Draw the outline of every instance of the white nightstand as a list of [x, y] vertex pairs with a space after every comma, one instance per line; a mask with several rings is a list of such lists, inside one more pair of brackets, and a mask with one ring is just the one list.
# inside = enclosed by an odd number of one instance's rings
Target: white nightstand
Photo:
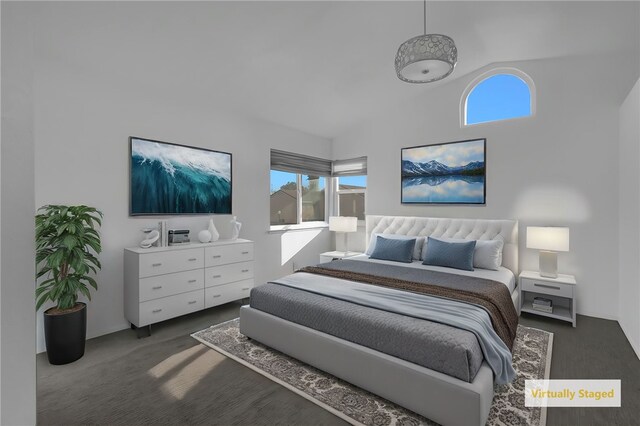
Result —
[[[576, 325], [576, 281], [574, 276], [570, 275], [558, 274], [558, 278], [553, 278], [541, 277], [539, 273], [534, 271], [522, 271], [519, 276], [519, 284], [521, 312], [525, 312], [571, 322], [574, 328]], [[533, 298], [537, 296], [545, 297], [552, 300], [553, 310], [552, 314], [533, 309], [532, 304]]]
[[356, 256], [363, 253], [349, 251], [346, 255], [344, 251], [332, 251], [330, 252], [320, 253], [320, 263], [326, 263], [336, 259], [343, 259]]

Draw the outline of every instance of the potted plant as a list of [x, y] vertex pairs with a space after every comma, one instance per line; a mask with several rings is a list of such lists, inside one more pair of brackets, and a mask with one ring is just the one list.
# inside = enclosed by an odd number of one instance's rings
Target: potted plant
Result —
[[96, 228], [101, 225], [102, 213], [94, 208], [82, 205], [77, 206], [47, 205], [39, 208], [35, 218], [36, 230], [36, 279], [45, 278], [37, 284], [36, 292], [37, 310], [48, 300], [57, 304], [44, 312], [44, 322], [45, 338], [49, 362], [55, 365], [66, 364], [81, 358], [84, 354], [86, 334], [86, 304], [78, 301], [79, 293], [91, 300], [90, 287], [97, 289], [97, 283], [90, 274], [94, 274], [102, 267], [97, 257], [101, 250], [100, 236]]

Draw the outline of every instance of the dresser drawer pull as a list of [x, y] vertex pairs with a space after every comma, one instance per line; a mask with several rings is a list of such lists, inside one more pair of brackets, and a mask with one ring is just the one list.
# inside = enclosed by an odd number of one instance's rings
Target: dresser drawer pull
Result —
[[221, 278], [221, 275], [213, 275], [213, 278]]
[[250, 288], [242, 288], [242, 291], [250, 290]]
[[562, 289], [560, 287], [548, 285], [536, 283], [534, 283], [534, 286], [546, 288], [551, 289], [558, 290]]
[[195, 300], [193, 301], [189, 301], [188, 304], [191, 305], [197, 303], [197, 301]]
[[223, 257], [220, 255], [214, 255], [213, 257], [214, 259]]
[[194, 283], [198, 280], [195, 279], [191, 279], [193, 280], [189, 280], [188, 283]]
[[152, 264], [152, 267], [157, 267], [162, 265], [162, 263], [156, 263]]
[[156, 309], [152, 310], [152, 313], [158, 313], [162, 311], [162, 309]]
[[245, 273], [249, 272], [249, 269], [244, 269], [240, 272]]
[[244, 251], [240, 254], [246, 255], [244, 254], [249, 254], [249, 251]]
[[191, 261], [195, 261], [198, 259], [196, 258], [192, 258], [188, 259], [188, 261], [193, 262]]
[[155, 286], [151, 288], [154, 290], [158, 290], [162, 288], [162, 286]]
[[213, 298], [217, 298], [222, 296], [219, 294], [215, 295], [213, 295]]

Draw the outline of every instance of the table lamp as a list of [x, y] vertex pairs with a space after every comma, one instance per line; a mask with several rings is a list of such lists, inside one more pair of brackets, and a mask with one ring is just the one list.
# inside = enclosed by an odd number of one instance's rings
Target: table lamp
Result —
[[344, 233], [345, 255], [346, 257], [348, 254], [348, 237], [347, 233], [353, 232], [357, 232], [357, 217], [352, 217], [334, 216], [329, 218], [329, 230], [331, 231]]
[[565, 252], [569, 251], [569, 228], [565, 227], [527, 227], [527, 239], [526, 244], [527, 248], [540, 250], [539, 257], [539, 272], [541, 277], [557, 278], [557, 252]]

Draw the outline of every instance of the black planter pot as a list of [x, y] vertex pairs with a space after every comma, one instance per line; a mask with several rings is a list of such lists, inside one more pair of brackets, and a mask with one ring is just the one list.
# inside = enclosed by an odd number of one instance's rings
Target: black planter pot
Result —
[[50, 364], [57, 365], [67, 364], [76, 361], [84, 355], [86, 335], [86, 304], [78, 303], [83, 307], [76, 311], [60, 314], [50, 314], [51, 309], [44, 312], [44, 325], [47, 354]]

